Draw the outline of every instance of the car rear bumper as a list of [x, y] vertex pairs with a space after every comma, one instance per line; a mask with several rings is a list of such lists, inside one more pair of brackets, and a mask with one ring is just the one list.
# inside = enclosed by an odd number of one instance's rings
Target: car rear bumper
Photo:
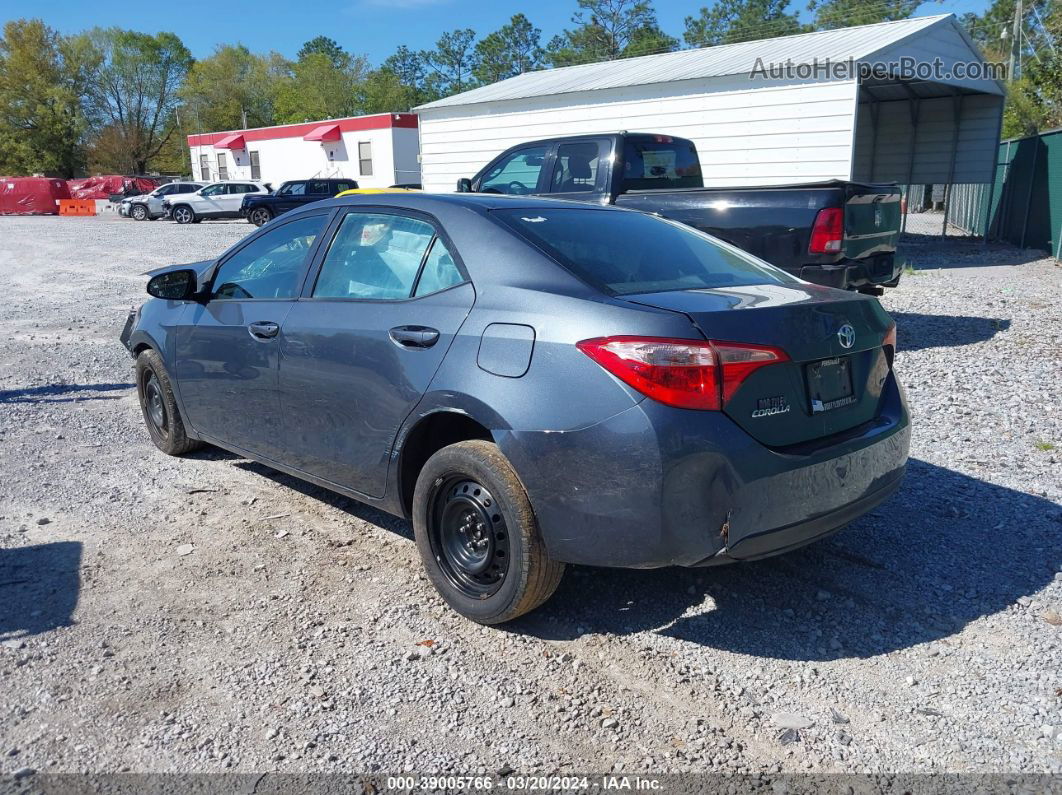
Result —
[[886, 499], [902, 481], [909, 449], [909, 419], [900, 387], [890, 375], [879, 417], [867, 424], [805, 448], [780, 450], [763, 446], [722, 413], [675, 409], [647, 400], [596, 425], [572, 432], [509, 431], [498, 434], [498, 442], [524, 482], [551, 557], [577, 564], [643, 568], [673, 565], [696, 566], [767, 557], [806, 544], [840, 529]]
[[795, 274], [806, 281], [826, 286], [842, 289], [857, 289], [861, 288], [893, 285], [900, 278], [900, 267], [896, 262], [894, 253], [880, 254], [857, 260], [842, 260], [834, 264], [801, 266]]

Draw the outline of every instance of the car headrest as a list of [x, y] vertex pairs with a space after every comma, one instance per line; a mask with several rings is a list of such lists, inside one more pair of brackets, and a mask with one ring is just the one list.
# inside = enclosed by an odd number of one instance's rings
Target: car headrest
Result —
[[571, 155], [568, 159], [568, 171], [573, 179], [588, 179], [592, 176], [592, 172], [589, 158], [579, 155]]

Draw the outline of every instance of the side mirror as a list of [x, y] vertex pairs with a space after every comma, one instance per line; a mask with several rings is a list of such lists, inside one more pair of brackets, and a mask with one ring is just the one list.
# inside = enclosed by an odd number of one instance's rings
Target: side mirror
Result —
[[471, 179], [466, 177], [457, 179], [457, 192], [462, 193], [467, 193], [472, 192], [472, 186]]
[[153, 297], [168, 300], [189, 300], [197, 294], [197, 275], [195, 271], [190, 269], [181, 269], [160, 274], [151, 278], [147, 285], [147, 293]]

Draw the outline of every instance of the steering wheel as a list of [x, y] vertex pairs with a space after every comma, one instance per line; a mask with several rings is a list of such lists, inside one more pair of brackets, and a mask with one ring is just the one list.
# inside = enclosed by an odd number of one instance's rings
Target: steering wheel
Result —
[[530, 189], [522, 183], [514, 180], [509, 183], [508, 184], [509, 193], [515, 195], [527, 195], [530, 193]]

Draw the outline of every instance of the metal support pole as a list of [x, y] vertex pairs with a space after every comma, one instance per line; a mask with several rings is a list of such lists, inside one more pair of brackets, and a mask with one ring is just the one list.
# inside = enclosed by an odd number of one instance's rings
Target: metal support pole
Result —
[[959, 132], [964, 95], [960, 94], [953, 98], [953, 128], [951, 159], [948, 178], [945, 189], [944, 215], [941, 235], [943, 239], [947, 234], [947, 227], [955, 173]]
[[1035, 136], [1031, 139], [1034, 141], [1034, 151], [1032, 165], [1030, 172], [1029, 185], [1026, 201], [1026, 208], [1023, 220], [1022, 232], [1020, 242], [1020, 248], [1024, 249], [1026, 241], [1029, 213], [1036, 177], [1036, 168], [1038, 160], [1038, 155], [1041, 142], [1039, 136]]
[[911, 116], [912, 130], [910, 155], [908, 161], [907, 180], [906, 180], [908, 196], [907, 206], [902, 218], [900, 234], [905, 234], [907, 217], [910, 210], [910, 188], [913, 175], [915, 153], [917, 148], [918, 130], [920, 111], [920, 105], [917, 96], [905, 85], [908, 95], [909, 108]]

